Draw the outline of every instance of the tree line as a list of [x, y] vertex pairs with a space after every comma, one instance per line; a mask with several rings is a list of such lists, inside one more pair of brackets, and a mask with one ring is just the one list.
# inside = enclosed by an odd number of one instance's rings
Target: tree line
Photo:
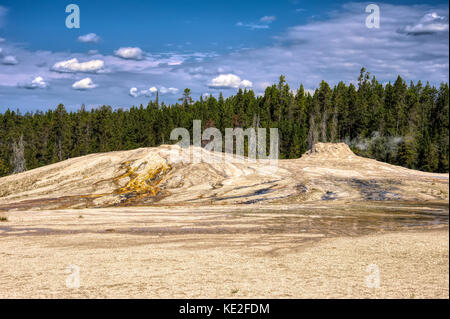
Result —
[[323, 80], [313, 94], [306, 92], [302, 84], [297, 90], [292, 90], [281, 75], [279, 82], [267, 88], [262, 96], [256, 96], [252, 90], [240, 90], [234, 95], [224, 99], [221, 92], [218, 99], [212, 96], [193, 101], [189, 89], [185, 89], [179, 103], [168, 105], [159, 101], [158, 96], [146, 105], [134, 106], [128, 109], [113, 109], [109, 106], [103, 106], [89, 111], [83, 106], [75, 112], [68, 112], [61, 103], [53, 110], [22, 113], [8, 109], [0, 115], [0, 176], [21, 172], [67, 159], [92, 153], [134, 149], [176, 143], [169, 139], [171, 130], [180, 126], [189, 129], [192, 137], [193, 120], [201, 119], [203, 128], [216, 127], [224, 134], [226, 128], [249, 127], [278, 128], [280, 139], [280, 159], [298, 158], [317, 142], [346, 142], [359, 155], [410, 168], [433, 172], [449, 172], [449, 89], [447, 83], [442, 83], [439, 88], [419, 82], [407, 84], [399, 75], [394, 83], [382, 84], [362, 68], [356, 84], [339, 83], [333, 87]]

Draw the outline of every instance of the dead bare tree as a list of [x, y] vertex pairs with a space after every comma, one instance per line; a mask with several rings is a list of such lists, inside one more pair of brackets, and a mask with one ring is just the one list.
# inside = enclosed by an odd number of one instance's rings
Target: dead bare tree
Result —
[[24, 153], [24, 150], [23, 135], [21, 135], [17, 143], [14, 141], [12, 146], [13, 148], [13, 167], [14, 165], [13, 173], [15, 174], [23, 172], [27, 169], [26, 168]]
[[319, 137], [319, 133], [316, 126], [315, 114], [312, 114], [310, 117], [310, 124], [307, 141], [307, 148], [310, 149], [318, 142]]
[[327, 126], [328, 114], [327, 110], [324, 110], [322, 114], [321, 127], [321, 141], [324, 142], [328, 142]]
[[337, 107], [335, 107], [333, 113], [331, 128], [331, 132], [330, 141], [333, 142], [337, 142], [338, 130], [338, 114]]

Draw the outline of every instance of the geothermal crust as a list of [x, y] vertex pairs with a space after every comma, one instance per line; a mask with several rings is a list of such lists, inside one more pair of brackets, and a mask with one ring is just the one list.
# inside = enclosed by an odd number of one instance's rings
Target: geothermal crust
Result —
[[267, 160], [254, 160], [221, 153], [214, 153], [198, 147], [190, 147], [189, 151], [204, 159], [196, 163], [192, 155], [189, 161], [183, 161], [180, 147], [175, 145], [163, 145], [159, 147], [95, 154], [71, 159], [18, 174], [0, 178], [0, 210], [102, 207], [121, 206], [175, 205], [268, 204], [287, 204], [308, 202], [341, 200], [350, 201], [379, 201], [390, 200], [413, 201], [449, 201], [448, 191], [449, 175], [416, 171], [357, 156], [343, 143], [319, 143], [298, 159], [280, 160], [275, 164]]

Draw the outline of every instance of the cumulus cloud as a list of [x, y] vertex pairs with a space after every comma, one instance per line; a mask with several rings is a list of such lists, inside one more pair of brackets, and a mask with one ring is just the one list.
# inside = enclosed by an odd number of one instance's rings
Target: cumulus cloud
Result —
[[254, 85], [253, 84], [251, 81], [247, 80], [243, 80], [242, 82], [241, 80], [240, 86], [246, 88], [250, 88]]
[[155, 87], [151, 87], [150, 89], [149, 87], [149, 92], [151, 93], [155, 93], [159, 90]]
[[[17, 58], [16, 57], [11, 55], [8, 55], [1, 58], [1, 63], [5, 65], [14, 65], [18, 64]], [[0, 53], [1, 55], [1, 51]]]
[[138, 90], [136, 87], [132, 87], [129, 91], [129, 95], [136, 98], [136, 97], [140, 97], [144, 96], [145, 97], [149, 97], [153, 96], [158, 92], [159, 92], [164, 95], [165, 94], [174, 94], [178, 93], [179, 89], [171, 87], [167, 88], [163, 86], [159, 87], [159, 89], [154, 86], [147, 89]]
[[90, 34], [83, 35], [78, 37], [78, 41], [80, 42], [87, 43], [98, 43], [100, 40], [100, 38], [97, 34], [93, 33], [88, 33]]
[[212, 80], [209, 84], [209, 88], [224, 89], [238, 88], [240, 87], [251, 88], [253, 85], [251, 81], [247, 80], [242, 80], [239, 76], [229, 73], [231, 74], [222, 74], [212, 79]]
[[36, 76], [38, 77], [35, 77], [29, 81], [23, 83], [19, 83], [18, 86], [19, 87], [23, 88], [30, 89], [47, 88], [48, 84], [41, 76]]
[[154, 92], [151, 92], [150, 89], [139, 90], [135, 87], [134, 87], [129, 90], [129, 95], [136, 98], [136, 97], [140, 97], [143, 96], [147, 97], [151, 96]]
[[428, 13], [423, 16], [417, 24], [413, 25], [409, 25], [404, 28], [405, 32], [412, 35], [419, 35], [430, 34], [438, 32], [448, 31], [449, 29], [448, 19], [444, 17], [439, 15], [435, 12], [431, 12], [433, 13]]
[[72, 73], [77, 72], [94, 73], [99, 71], [103, 69], [104, 65], [104, 61], [100, 60], [93, 60], [85, 62], [79, 62], [77, 58], [72, 59], [55, 63], [52, 68], [53, 71], [61, 72], [65, 72]]
[[89, 77], [82, 79], [74, 83], [73, 82], [72, 88], [78, 90], [83, 90], [92, 89], [96, 87], [97, 87], [97, 85], [93, 83], [92, 79]]
[[144, 53], [140, 48], [136, 47], [122, 47], [115, 51], [114, 50], [115, 55], [121, 58], [126, 59], [139, 60], [143, 59], [143, 55]]
[[135, 87], [131, 88], [129, 91], [129, 95], [133, 97], [137, 97], [138, 95], [138, 89]]

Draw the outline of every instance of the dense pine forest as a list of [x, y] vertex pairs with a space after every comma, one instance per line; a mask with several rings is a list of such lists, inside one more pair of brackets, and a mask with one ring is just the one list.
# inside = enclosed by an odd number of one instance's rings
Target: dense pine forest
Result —
[[363, 68], [355, 85], [341, 82], [332, 88], [323, 80], [313, 94], [307, 93], [301, 84], [299, 89], [292, 91], [282, 75], [278, 84], [266, 88], [264, 96], [256, 96], [252, 90], [239, 90], [236, 95], [227, 98], [210, 96], [193, 102], [189, 89], [185, 89], [179, 103], [168, 105], [158, 102], [158, 97], [144, 106], [113, 110], [109, 105], [87, 111], [83, 105], [77, 112], [67, 112], [62, 104], [49, 111], [22, 114], [18, 111], [7, 110], [0, 115], [0, 176], [20, 172], [75, 157], [92, 153], [131, 149], [175, 143], [169, 139], [172, 128], [183, 127], [192, 130], [193, 120], [202, 119], [202, 129], [215, 126], [224, 133], [225, 128], [240, 127], [279, 127], [280, 145], [280, 158], [297, 158], [316, 142], [346, 142], [357, 154], [401, 166], [432, 172], [449, 172], [449, 89], [447, 83], [443, 83], [437, 88], [420, 82], [408, 84], [399, 76], [394, 83], [381, 84]]

